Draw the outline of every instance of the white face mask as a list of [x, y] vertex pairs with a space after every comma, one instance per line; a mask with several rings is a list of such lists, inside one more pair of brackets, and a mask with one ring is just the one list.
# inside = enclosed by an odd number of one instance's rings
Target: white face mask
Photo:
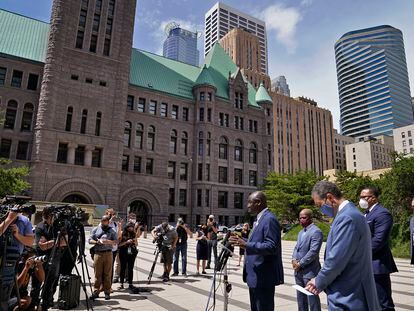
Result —
[[369, 205], [369, 203], [364, 199], [360, 199], [359, 204], [362, 209], [368, 209]]

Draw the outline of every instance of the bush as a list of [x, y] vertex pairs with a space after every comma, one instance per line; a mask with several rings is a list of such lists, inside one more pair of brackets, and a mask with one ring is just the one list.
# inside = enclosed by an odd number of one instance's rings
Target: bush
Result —
[[[297, 224], [292, 227], [292, 229], [287, 232], [282, 238], [282, 240], [291, 241], [297, 241], [298, 233], [302, 230], [302, 226], [299, 224]], [[326, 242], [327, 237], [329, 233], [330, 227], [330, 225], [326, 223], [318, 221], [313, 222], [321, 229], [324, 238], [323, 241]]]

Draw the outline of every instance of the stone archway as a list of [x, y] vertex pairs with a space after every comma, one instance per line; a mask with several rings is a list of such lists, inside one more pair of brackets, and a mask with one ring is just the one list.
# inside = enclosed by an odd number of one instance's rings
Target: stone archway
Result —
[[[62, 181], [58, 183], [47, 192], [46, 201], [53, 202], [62, 202], [66, 198], [72, 195], [76, 195], [84, 198], [81, 200], [86, 200], [90, 204], [104, 204], [103, 196], [98, 189], [95, 184], [91, 182], [84, 179], [76, 178], [70, 178]], [[76, 199], [73, 196], [72, 199]]]
[[160, 203], [157, 197], [151, 192], [145, 189], [135, 187], [127, 190], [121, 195], [121, 199], [120, 203], [121, 211], [128, 213], [132, 208], [139, 212], [144, 221], [147, 221], [148, 228], [151, 228], [156, 217], [161, 214], [160, 207]]
[[128, 206], [128, 213], [132, 212], [136, 214], [136, 221], [144, 225], [150, 225], [152, 222], [152, 217], [151, 208], [146, 201], [138, 199], [131, 202]]
[[66, 203], [83, 204], [91, 204], [91, 203], [90, 199], [85, 196], [84, 194], [78, 193], [73, 193], [68, 195], [64, 198], [63, 198], [62, 202]]

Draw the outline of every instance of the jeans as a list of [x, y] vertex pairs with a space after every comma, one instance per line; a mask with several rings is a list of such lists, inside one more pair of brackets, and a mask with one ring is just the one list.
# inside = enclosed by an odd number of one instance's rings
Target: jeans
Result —
[[179, 245], [177, 244], [174, 256], [174, 273], [177, 274], [178, 274], [179, 270], [178, 268], [179, 256], [181, 252], [182, 268], [182, 274], [186, 274], [187, 260], [187, 242], [184, 243]]
[[218, 255], [217, 254], [217, 241], [216, 239], [214, 240], [209, 240], [208, 243], [208, 259], [207, 266], [210, 267], [211, 261], [211, 254], [213, 251], [214, 257], [214, 262], [216, 265]]

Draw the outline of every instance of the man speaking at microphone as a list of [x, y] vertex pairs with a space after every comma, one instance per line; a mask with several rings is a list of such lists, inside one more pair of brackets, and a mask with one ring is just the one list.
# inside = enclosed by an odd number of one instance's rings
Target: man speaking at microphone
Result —
[[251, 194], [248, 199], [248, 208], [250, 213], [257, 216], [250, 236], [247, 241], [237, 236], [231, 236], [229, 240], [232, 245], [237, 245], [246, 250], [246, 254], [243, 272], [243, 281], [247, 283], [249, 290], [251, 309], [253, 311], [274, 311], [274, 305], [275, 286], [285, 283], [284, 278], [282, 262], [281, 237], [280, 225], [274, 214], [267, 208], [266, 195], [262, 192], [258, 191]]

